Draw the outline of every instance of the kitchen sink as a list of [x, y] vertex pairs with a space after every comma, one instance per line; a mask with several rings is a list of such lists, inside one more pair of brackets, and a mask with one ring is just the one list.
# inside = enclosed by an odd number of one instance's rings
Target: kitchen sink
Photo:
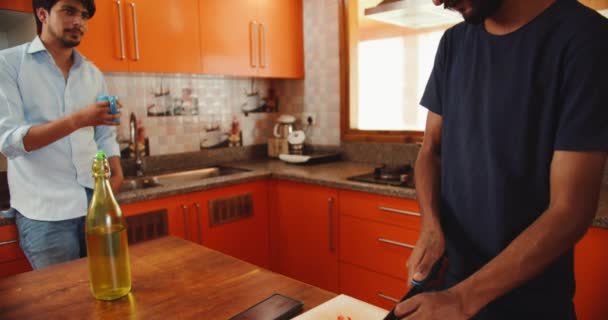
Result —
[[249, 171], [249, 170], [238, 168], [219, 166], [205, 168], [185, 171], [181, 171], [172, 173], [160, 174], [152, 176], [127, 178], [123, 181], [120, 190], [125, 191], [144, 189], [166, 185], [178, 184], [186, 182], [198, 181], [203, 179], [222, 176]]
[[203, 179], [208, 178], [228, 175], [243, 172], [250, 171], [243, 169], [220, 166], [214, 166], [200, 169], [163, 174], [159, 175], [155, 175], [154, 178], [161, 184], [175, 184], [183, 182], [197, 181]]
[[138, 178], [128, 178], [124, 179], [120, 187], [120, 191], [128, 191], [148, 188], [162, 186], [155, 177], [140, 177]]

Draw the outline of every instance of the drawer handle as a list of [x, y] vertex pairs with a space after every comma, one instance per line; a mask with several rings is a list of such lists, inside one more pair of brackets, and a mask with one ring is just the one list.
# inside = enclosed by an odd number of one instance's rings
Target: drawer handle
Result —
[[395, 303], [399, 303], [400, 302], [399, 300], [392, 297], [386, 295], [378, 291], [377, 296], [381, 298]]
[[0, 242], [0, 246], [8, 245], [13, 244], [18, 242], [18, 240], [7, 240], [9, 241], [4, 241]]
[[386, 207], [379, 206], [378, 208], [379, 210], [388, 212], [401, 214], [419, 217], [422, 215], [420, 213], [409, 211], [397, 209]]
[[118, 12], [119, 22], [120, 45], [121, 59], [121, 60], [125, 60], [126, 59], [125, 52], [124, 35], [123, 28], [123, 19], [121, 6], [121, 2], [122, 1], [118, 0], [116, 2]]
[[201, 214], [200, 207], [199, 203], [195, 203], [194, 205], [196, 209], [197, 217], [197, 221], [198, 239], [198, 243], [201, 244], [202, 244], [201, 231], [200, 216]]
[[182, 205], [183, 215], [184, 219], [185, 233], [185, 239], [188, 240], [189, 240], [189, 233], [188, 218], [189, 214], [188, 212], [188, 208], [186, 205]]
[[136, 6], [135, 2], [131, 2], [132, 13], [133, 29], [135, 56], [135, 61], [138, 61], [140, 58], [140, 54], [138, 38], [137, 21], [137, 17]]
[[389, 244], [393, 245], [407, 248], [412, 249], [416, 248], [414, 247], [416, 246], [404, 243], [391, 240], [382, 238], [378, 238], [378, 241]]
[[266, 49], [266, 29], [264, 24], [260, 23], [261, 37], [262, 43], [260, 46], [260, 52], [261, 50], [260, 57], [260, 67], [265, 69], [266, 65], [266, 54], [267, 56]]
[[328, 201], [328, 222], [329, 228], [328, 226], [329, 240], [329, 246], [330, 252], [334, 252], [335, 250], [334, 244], [333, 241], [333, 208], [334, 198], [329, 196]]
[[250, 52], [251, 58], [251, 67], [256, 68], [258, 67], [259, 51], [259, 42], [258, 44], [259, 30], [258, 23], [255, 21], [250, 21], [250, 26], [251, 48], [251, 54]]

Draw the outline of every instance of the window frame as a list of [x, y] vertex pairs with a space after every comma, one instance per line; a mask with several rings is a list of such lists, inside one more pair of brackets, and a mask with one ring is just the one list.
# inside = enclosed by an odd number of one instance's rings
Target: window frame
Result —
[[351, 47], [349, 41], [349, 1], [357, 1], [355, 0], [339, 0], [339, 29], [340, 71], [340, 94], [341, 98], [340, 107], [340, 125], [341, 141], [354, 142], [403, 142], [407, 143], [422, 142], [424, 135], [424, 131], [407, 131], [403, 130], [399, 131], [391, 130], [362, 130], [351, 128], [350, 123], [350, 58]]

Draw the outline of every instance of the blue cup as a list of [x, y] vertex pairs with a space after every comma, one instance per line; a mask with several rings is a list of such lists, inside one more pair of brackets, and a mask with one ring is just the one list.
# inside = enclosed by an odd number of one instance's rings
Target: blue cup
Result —
[[[119, 113], [118, 108], [117, 110], [116, 105], [118, 98], [117, 96], [109, 96], [103, 95], [105, 96], [101, 96], [97, 97], [97, 102], [108, 101], [110, 106], [110, 114], [115, 114]], [[113, 121], [119, 123], [121, 119], [117, 118]]]

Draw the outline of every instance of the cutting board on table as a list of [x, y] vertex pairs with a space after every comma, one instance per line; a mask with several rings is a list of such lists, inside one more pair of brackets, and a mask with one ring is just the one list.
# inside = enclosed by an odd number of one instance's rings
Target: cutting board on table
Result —
[[343, 316], [343, 319], [347, 320], [349, 316], [351, 320], [382, 320], [387, 315], [389, 311], [383, 309], [346, 295], [342, 294], [302, 314], [293, 320], [337, 320], [339, 316]]

